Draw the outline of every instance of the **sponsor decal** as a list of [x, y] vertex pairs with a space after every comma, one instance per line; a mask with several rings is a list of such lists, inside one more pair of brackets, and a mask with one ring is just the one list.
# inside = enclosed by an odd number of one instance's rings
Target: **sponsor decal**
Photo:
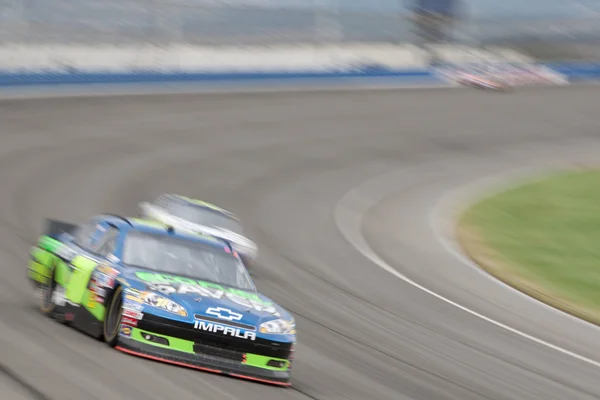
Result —
[[115, 278], [119, 273], [117, 270], [106, 265], [100, 265], [94, 270], [90, 279], [89, 287], [91, 294], [88, 304], [89, 308], [95, 308], [95, 303], [104, 304], [104, 299], [106, 295], [106, 290], [115, 286]]
[[118, 275], [119, 275], [119, 271], [107, 265], [99, 265], [97, 269], [99, 272], [107, 275], [115, 277]]
[[114, 276], [95, 271], [93, 275], [92, 276], [92, 280], [96, 287], [103, 287], [105, 288], [110, 287], [110, 288], [114, 287], [115, 282], [115, 278]]
[[140, 280], [150, 285], [154, 284], [155, 286], [169, 287], [169, 286], [174, 288], [178, 285], [185, 284], [188, 286], [193, 286], [205, 289], [209, 289], [215, 291], [232, 293], [245, 298], [259, 302], [266, 303], [255, 293], [249, 293], [245, 291], [237, 289], [227, 288], [218, 284], [189, 278], [166, 274], [151, 272], [137, 272], [136, 275]]
[[100, 299], [96, 295], [95, 293], [91, 291], [88, 300], [87, 304], [87, 308], [94, 309], [99, 301]]
[[224, 287], [218, 284], [165, 274], [149, 272], [139, 272], [135, 275], [141, 280], [148, 283], [149, 289], [168, 295], [176, 293], [181, 294], [195, 294], [204, 297], [215, 299], [221, 299], [225, 298], [242, 306], [253, 309], [260, 312], [265, 312], [276, 316], [280, 315], [273, 303], [265, 301], [255, 293], [249, 293], [241, 290]]
[[170, 295], [176, 293], [177, 293], [177, 289], [174, 287], [170, 285], [166, 284], [157, 284], [155, 285], [148, 285], [148, 288], [153, 291], [159, 292], [166, 295]]
[[128, 301], [135, 302], [141, 304], [143, 303], [142, 294], [141, 292], [135, 289], [130, 288], [126, 288], [128, 289], [125, 289], [125, 300]]
[[136, 296], [128, 295], [126, 295], [125, 298], [126, 300], [140, 304], [144, 303], [142, 302], [144, 301], [140, 298]]
[[128, 309], [124, 309], [123, 312], [123, 317], [134, 318], [132, 319], [141, 320], [143, 317], [143, 313], [139, 311]]
[[221, 333], [221, 334], [239, 338], [251, 340], [253, 341], [256, 340], [256, 336], [255, 332], [249, 331], [243, 331], [242, 329], [231, 327], [219, 325], [214, 323], [196, 320], [193, 328], [214, 333]]
[[123, 316], [121, 321], [122, 325], [130, 326], [133, 327], [137, 327], [138, 321], [139, 320]]
[[218, 318], [223, 319], [229, 321], [239, 321], [243, 316], [242, 314], [236, 313], [228, 309], [220, 307], [211, 307], [206, 310], [206, 314], [214, 316]]
[[120, 331], [120, 335], [123, 336], [127, 337], [131, 337], [132, 332], [132, 328], [129, 326], [122, 325]]
[[137, 311], [142, 311], [143, 309], [143, 305], [137, 302], [127, 299], [125, 299], [123, 303], [123, 309], [125, 309]]

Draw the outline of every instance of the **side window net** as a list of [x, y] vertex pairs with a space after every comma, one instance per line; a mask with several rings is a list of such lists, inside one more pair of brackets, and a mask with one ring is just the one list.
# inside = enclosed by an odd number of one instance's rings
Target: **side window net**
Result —
[[119, 234], [119, 230], [117, 228], [111, 227], [99, 245], [97, 251], [96, 251], [99, 255], [106, 256], [113, 253], [115, 249], [116, 245], [116, 241]]

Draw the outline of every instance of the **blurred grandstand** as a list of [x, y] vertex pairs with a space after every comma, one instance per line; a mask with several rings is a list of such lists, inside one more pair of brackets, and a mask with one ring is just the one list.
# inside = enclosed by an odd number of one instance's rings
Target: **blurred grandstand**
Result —
[[[252, 1], [214, 0], [0, 0], [0, 42], [6, 44], [119, 44], [149, 43], [159, 45], [178, 43], [201, 45], [258, 45], [324, 43], [407, 43], [416, 41], [414, 21], [411, 17], [411, 4], [403, 0], [390, 1], [386, 7], [379, 7], [380, 0], [362, 1], [362, 7], [342, 7], [338, 0], [312, 0], [309, 6], [307, 2], [256, 0]], [[541, 60], [600, 60], [600, 13], [592, 10], [573, 16], [559, 18], [495, 17], [486, 19], [470, 16], [468, 10], [451, 26], [450, 39], [452, 43], [484, 48], [493, 45], [509, 46]]]

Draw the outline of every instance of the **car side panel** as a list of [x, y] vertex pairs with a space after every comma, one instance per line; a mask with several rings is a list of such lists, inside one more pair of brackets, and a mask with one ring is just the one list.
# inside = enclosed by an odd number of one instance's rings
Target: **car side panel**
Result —
[[61, 254], [66, 253], [62, 249], [65, 245], [54, 239], [47, 237], [42, 237], [34, 247], [30, 250], [31, 259], [28, 265], [28, 277], [36, 284], [40, 284], [47, 283], [54, 273], [56, 282], [66, 287], [69, 281], [70, 271], [66, 262], [55, 253]]
[[98, 264], [93, 270], [90, 280], [88, 280], [89, 284], [84, 293], [84, 300], [83, 305], [94, 317], [100, 321], [104, 321], [106, 310], [106, 306], [108, 301], [112, 296], [118, 284], [119, 284], [117, 278], [119, 274], [119, 271], [108, 264]]
[[87, 289], [92, 273], [98, 264], [97, 262], [84, 256], [78, 255], [71, 260], [72, 270], [69, 283], [66, 289], [66, 299], [76, 304], [82, 304], [84, 293]]
[[[104, 298], [100, 296], [91, 289], [90, 281], [93, 275], [98, 273], [98, 268], [103, 265], [85, 256], [78, 256], [73, 259], [71, 263], [73, 270], [70, 276], [70, 280], [66, 289], [66, 299], [72, 303], [78, 305], [80, 308], [76, 314], [76, 325], [91, 323], [103, 322], [105, 317], [106, 309], [104, 303]], [[105, 292], [106, 298], [111, 293], [112, 287], [101, 287]], [[94, 320], [89, 320], [90, 315]]]
[[82, 301], [82, 305], [85, 310], [99, 322], [103, 322], [105, 317], [106, 312], [106, 308], [104, 304], [99, 302], [97, 297], [95, 293], [88, 289], [86, 289], [83, 294]]
[[33, 247], [30, 252], [31, 258], [30, 262], [28, 264], [28, 276], [35, 284], [47, 284], [52, 275], [50, 266], [53, 265], [53, 260], [55, 256], [49, 252], [39, 248], [40, 247]]
[[89, 288], [89, 283], [93, 272], [99, 264], [90, 258], [77, 254], [74, 250], [64, 243], [49, 237], [41, 237], [37, 244], [31, 250], [31, 259], [28, 265], [28, 276], [36, 284], [46, 283], [53, 275], [56, 282], [65, 288], [65, 299], [69, 302], [63, 311], [74, 313], [73, 326], [87, 330], [96, 331], [96, 327], [91, 325], [96, 325], [104, 320], [105, 308], [103, 304], [99, 303], [97, 297]]
[[107, 297], [109, 292], [108, 288], [100, 287], [91, 280], [99, 275], [99, 271], [104, 264], [100, 263], [85, 256], [78, 256], [72, 260], [73, 271], [66, 295], [67, 300], [71, 302], [71, 309], [73, 313], [73, 326], [78, 329], [91, 335], [97, 337], [101, 337], [103, 330], [103, 325], [106, 313], [105, 302], [105, 298], [98, 295], [98, 290], [101, 289], [105, 291], [105, 297]]
[[53, 268], [51, 263], [50, 271], [55, 270], [54, 274], [54, 278], [57, 283], [67, 288], [70, 282], [71, 277], [72, 273], [71, 274], [71, 269], [65, 261], [54, 255], [54, 261]]

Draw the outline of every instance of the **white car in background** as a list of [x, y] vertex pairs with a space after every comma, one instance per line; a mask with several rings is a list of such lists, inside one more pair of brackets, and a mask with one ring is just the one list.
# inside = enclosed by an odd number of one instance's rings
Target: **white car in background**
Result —
[[258, 255], [258, 250], [256, 244], [245, 236], [240, 220], [236, 215], [213, 204], [183, 196], [174, 194], [162, 194], [153, 202], [141, 202], [139, 206], [142, 217], [172, 226], [174, 229], [217, 237], [228, 241], [247, 266], [252, 265]]

